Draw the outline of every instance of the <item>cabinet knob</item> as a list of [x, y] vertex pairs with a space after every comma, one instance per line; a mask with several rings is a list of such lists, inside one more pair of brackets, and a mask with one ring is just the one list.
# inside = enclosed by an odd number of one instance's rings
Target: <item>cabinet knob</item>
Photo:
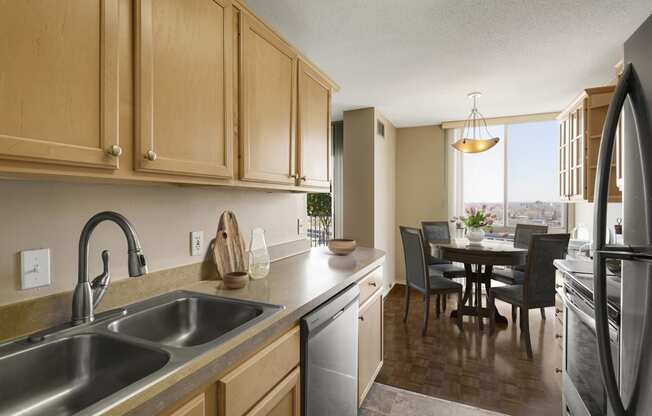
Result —
[[558, 314], [562, 313], [562, 310], [560, 309], [555, 309], [555, 313]]
[[306, 181], [306, 176], [303, 176], [299, 177], [299, 180], [302, 181]]
[[364, 317], [363, 316], [359, 316], [358, 318], [360, 321], [364, 321]]
[[151, 149], [146, 152], [145, 157], [148, 160], [153, 161], [157, 160], [158, 156], [156, 152], [153, 150]]
[[563, 371], [563, 370], [559, 368], [555, 368], [555, 373], [562, 373]]
[[560, 284], [555, 284], [555, 287], [558, 289], [562, 288], [564, 286]]
[[369, 284], [369, 286], [377, 287], [377, 283], [374, 281], [370, 281]]
[[117, 157], [121, 156], [123, 152], [123, 149], [118, 145], [113, 144], [108, 150], [107, 153], [112, 156]]
[[558, 339], [564, 338], [563, 337], [563, 335], [559, 334], [555, 334], [555, 338]]

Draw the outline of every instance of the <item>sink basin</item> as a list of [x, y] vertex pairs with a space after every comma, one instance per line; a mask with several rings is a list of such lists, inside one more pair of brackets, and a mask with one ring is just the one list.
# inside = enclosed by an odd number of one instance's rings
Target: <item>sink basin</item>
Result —
[[83, 334], [61, 339], [9, 355], [0, 359], [0, 414], [8, 414], [24, 416], [33, 415], [65, 415], [75, 413], [162, 368], [169, 360], [168, 354], [162, 351], [140, 346], [104, 335], [92, 334]]
[[185, 293], [183, 296], [163, 304], [149, 308], [120, 319], [109, 324], [108, 329], [117, 333], [147, 340], [155, 343], [173, 347], [192, 347], [210, 342], [235, 329], [243, 326], [262, 316], [270, 307], [253, 303], [222, 298], [205, 296], [196, 296]]

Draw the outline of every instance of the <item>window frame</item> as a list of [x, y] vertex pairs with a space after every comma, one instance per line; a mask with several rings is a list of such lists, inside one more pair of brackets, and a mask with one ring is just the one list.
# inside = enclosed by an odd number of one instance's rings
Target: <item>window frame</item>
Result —
[[[489, 123], [494, 125], [498, 124], [503, 126], [503, 136], [502, 140], [503, 152], [503, 197], [502, 201], [503, 207], [503, 211], [501, 220], [503, 225], [495, 226], [494, 229], [501, 232], [513, 233], [514, 227], [508, 225], [509, 179], [508, 180], [509, 173], [508, 169], [509, 165], [509, 151], [508, 147], [509, 139], [509, 126], [521, 124], [527, 124], [548, 121], [554, 121], [554, 119], [544, 119], [522, 120], [518, 119], [510, 122], [505, 119], [501, 124], [501, 119], [496, 119], [496, 123]], [[456, 215], [463, 215], [464, 209], [464, 158], [462, 154], [458, 152], [453, 153], [456, 174], [461, 179], [457, 181], [457, 188], [455, 206]], [[555, 233], [563, 233], [568, 232], [569, 222], [569, 212], [568, 205], [562, 201], [554, 201], [562, 204], [562, 227], [550, 227], [548, 232]], [[455, 128], [454, 135], [455, 141], [461, 136], [461, 129]]]

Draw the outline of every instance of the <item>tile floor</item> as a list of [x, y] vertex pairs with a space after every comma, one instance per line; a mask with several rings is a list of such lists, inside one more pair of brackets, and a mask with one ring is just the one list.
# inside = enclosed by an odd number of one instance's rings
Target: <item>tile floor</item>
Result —
[[359, 416], [501, 416], [503, 414], [477, 408], [466, 405], [432, 397], [393, 387], [378, 383], [374, 383], [359, 413]]

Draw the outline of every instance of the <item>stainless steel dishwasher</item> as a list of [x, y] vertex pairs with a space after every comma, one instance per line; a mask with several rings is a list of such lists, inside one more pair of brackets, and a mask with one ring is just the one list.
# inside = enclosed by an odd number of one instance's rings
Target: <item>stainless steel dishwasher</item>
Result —
[[301, 319], [301, 359], [302, 381], [302, 416], [356, 416], [357, 412], [358, 323], [359, 289], [357, 285], [352, 285]]

